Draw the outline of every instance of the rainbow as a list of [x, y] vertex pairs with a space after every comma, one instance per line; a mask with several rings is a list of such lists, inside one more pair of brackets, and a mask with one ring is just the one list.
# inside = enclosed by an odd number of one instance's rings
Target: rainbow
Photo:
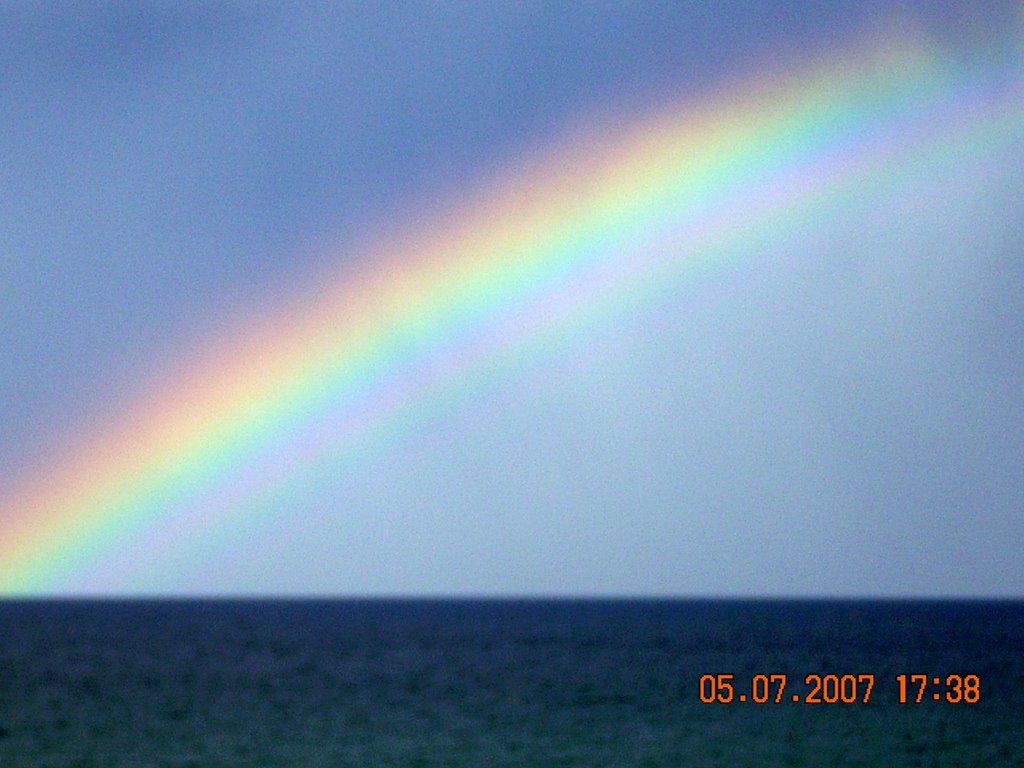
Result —
[[431, 224], [379, 237], [350, 268], [319, 278], [314, 285], [226, 327], [170, 361], [116, 416], [54, 452], [35, 475], [0, 488], [0, 594], [40, 594], [87, 589], [92, 574], [117, 572], [126, 549], [143, 546], [158, 552], [177, 544], [161, 538], [171, 527], [199, 557], [216, 537], [280, 512], [288, 498], [434, 419], [577, 334], [669, 284], [675, 291], [707, 272], [763, 252], [762, 245], [793, 231], [824, 225], [840, 204], [863, 197], [879, 180], [958, 153], [984, 153], [1024, 130], [1024, 95], [1020, 51], [1009, 45], [959, 57], [911, 36], [891, 36], [822, 57], [826, 63], [777, 71], [721, 87], [700, 98], [673, 98], [668, 106], [643, 116], [612, 111], [466, 193], [463, 199], [425, 216]]

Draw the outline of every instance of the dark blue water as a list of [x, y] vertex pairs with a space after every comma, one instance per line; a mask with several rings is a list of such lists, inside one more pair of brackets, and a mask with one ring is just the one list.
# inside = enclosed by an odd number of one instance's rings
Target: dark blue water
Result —
[[[27, 602], [0, 602], [0, 766], [648, 766], [1024, 766], [1024, 603], [719, 601], [284, 601]], [[869, 702], [843, 703], [807, 703], [807, 674], [875, 675]], [[734, 700], [729, 704], [701, 702], [699, 680], [704, 674], [733, 674]], [[753, 703], [750, 681], [756, 674], [787, 674], [782, 703]], [[899, 704], [896, 674], [926, 674], [929, 680], [920, 704]], [[978, 678], [977, 702], [949, 702], [959, 694], [945, 680], [951, 674]]]

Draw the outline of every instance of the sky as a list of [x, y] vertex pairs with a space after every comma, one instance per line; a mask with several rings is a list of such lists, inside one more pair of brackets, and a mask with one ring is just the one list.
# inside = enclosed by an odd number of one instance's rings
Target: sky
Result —
[[[1024, 119], [1011, 105], [1004, 120], [986, 117], [1024, 78], [1024, 16], [1015, 2], [631, 2], [627, 3], [4, 3], [0, 25], [0, 594], [198, 594], [1024, 597], [1024, 227]], [[607, 183], [600, 164], [668, 125], [725, 181], [697, 185], [692, 208], [637, 220], [627, 234], [588, 225], [573, 258], [538, 257], [540, 277], [509, 278], [595, 195], [634, 188], [629, 164]], [[818, 140], [758, 142], [803, 83], [820, 104], [856, 105]], [[938, 64], [888, 100], [852, 86], [862, 60], [882, 56], [886, 84], [917, 57], [883, 58], [893, 48]], [[495, 266], [495, 284], [446, 299], [474, 258]], [[376, 356], [364, 369], [347, 334], [366, 325]], [[392, 329], [416, 314], [436, 295], [413, 342]], [[300, 379], [321, 383], [309, 401], [281, 394]], [[222, 447], [208, 454], [187, 448], [195, 435]], [[220, 413], [247, 442], [220, 437]], [[157, 418], [174, 401], [183, 422]], [[499, 229], [513, 245], [490, 252]]]

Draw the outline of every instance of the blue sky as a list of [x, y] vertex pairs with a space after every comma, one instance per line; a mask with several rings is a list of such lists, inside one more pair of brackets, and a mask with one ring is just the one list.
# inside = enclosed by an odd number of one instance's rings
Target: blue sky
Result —
[[[827, 232], [784, 243], [786, 270], [735, 271], [685, 294], [655, 299], [488, 392], [486, 406], [452, 413], [420, 440], [402, 444], [275, 523], [209, 544], [204, 572], [190, 575], [182, 552], [136, 586], [141, 591], [408, 593], [1023, 595], [1024, 264], [1022, 136], [982, 159], [938, 168], [916, 188], [882, 187], [860, 217], [850, 213]], [[660, 3], [8, 3], [0, 11], [0, 485], [30, 470], [67, 435], [109, 417], [147, 374], [225, 321], [353, 253], [361, 237], [465, 190], [602, 110], [655, 107], [668, 96], [704, 94], [776, 60], [821, 60], [837, 47], [896, 19], [915, 24], [942, 44], [968, 47], [1009, 28], [1024, 29], [1014, 3], [764, 2]]]

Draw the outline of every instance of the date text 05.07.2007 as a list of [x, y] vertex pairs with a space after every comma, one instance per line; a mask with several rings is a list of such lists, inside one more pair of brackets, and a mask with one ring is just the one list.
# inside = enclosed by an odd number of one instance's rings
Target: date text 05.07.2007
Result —
[[[875, 674], [807, 674], [801, 683], [790, 684], [789, 676], [783, 673], [755, 674], [741, 681], [732, 674], [703, 674], [699, 680], [699, 697], [701, 702], [708, 704], [721, 704], [749, 702], [759, 704], [777, 704], [785, 702], [812, 704], [840, 704], [868, 703], [875, 687]], [[922, 674], [901, 674], [895, 676], [897, 702], [901, 704], [920, 704], [926, 701], [943, 701], [949, 703], [975, 704], [980, 700], [980, 679], [976, 674], [933, 676]]]

